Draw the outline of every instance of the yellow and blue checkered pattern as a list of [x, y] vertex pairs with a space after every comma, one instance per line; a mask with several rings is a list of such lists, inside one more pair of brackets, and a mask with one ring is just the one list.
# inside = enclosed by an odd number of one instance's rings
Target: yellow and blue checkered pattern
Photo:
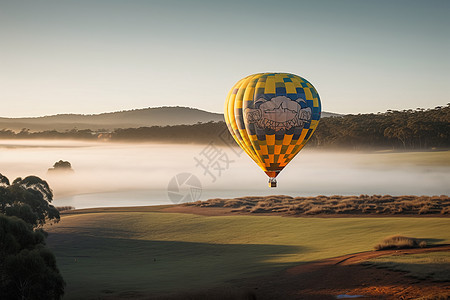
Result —
[[[315, 88], [305, 79], [297, 75], [286, 73], [260, 73], [245, 77], [236, 83], [228, 94], [225, 104], [225, 119], [229, 130], [238, 144], [270, 177], [276, 177], [279, 173], [305, 145], [317, 127], [321, 113], [321, 105], [319, 96]], [[245, 119], [244, 113], [245, 109], [255, 109], [261, 100], [270, 101], [273, 97], [284, 96], [300, 104], [302, 108], [311, 108], [311, 119], [301, 127], [296, 127], [279, 132], [264, 130]]]

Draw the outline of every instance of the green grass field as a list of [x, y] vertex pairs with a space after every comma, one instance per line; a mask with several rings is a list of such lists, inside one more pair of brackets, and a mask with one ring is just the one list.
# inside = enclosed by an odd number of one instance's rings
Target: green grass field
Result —
[[172, 292], [230, 284], [239, 279], [267, 274], [285, 267], [305, 262], [369, 250], [386, 236], [397, 234], [425, 239], [430, 243], [450, 243], [450, 231], [443, 229], [450, 228], [450, 218], [294, 218], [274, 216], [223, 216], [207, 217], [194, 215], [157, 212], [157, 209], [134, 209], [110, 209], [88, 210], [82, 213], [64, 215], [60, 223], [46, 228], [49, 232], [48, 244], [57, 256], [58, 265], [67, 283], [65, 299], [84, 298], [97, 298], [102, 295], [119, 295], [126, 292], [155, 293]]
[[378, 257], [378, 258], [367, 261], [366, 264], [373, 265], [380, 268], [386, 268], [397, 271], [407, 272], [409, 275], [419, 279], [429, 278], [436, 281], [450, 281], [450, 252], [436, 252], [419, 254], [405, 255], [397, 255]]

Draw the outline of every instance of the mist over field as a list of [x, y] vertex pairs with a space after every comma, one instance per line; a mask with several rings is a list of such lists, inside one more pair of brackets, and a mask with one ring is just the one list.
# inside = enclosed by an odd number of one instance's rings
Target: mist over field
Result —
[[[80, 208], [86, 207], [172, 204], [167, 193], [168, 184], [175, 175], [182, 173], [190, 173], [197, 177], [201, 183], [201, 200], [220, 197], [229, 197], [282, 194], [294, 196], [379, 194], [402, 195], [434, 195], [449, 194], [450, 178], [449, 152], [411, 152], [399, 153], [377, 152], [336, 152], [313, 149], [304, 149], [283, 171], [278, 177], [278, 187], [270, 189], [267, 185], [267, 177], [251, 159], [237, 147], [208, 145], [160, 144], [135, 144], [68, 141], [10, 141], [2, 140], [0, 144], [0, 172], [11, 180], [20, 176], [36, 175], [48, 181], [55, 194], [54, 206], [70, 205]], [[70, 161], [75, 172], [71, 173], [46, 172], [58, 160]], [[207, 169], [202, 167], [208, 165], [208, 157], [212, 158]]]

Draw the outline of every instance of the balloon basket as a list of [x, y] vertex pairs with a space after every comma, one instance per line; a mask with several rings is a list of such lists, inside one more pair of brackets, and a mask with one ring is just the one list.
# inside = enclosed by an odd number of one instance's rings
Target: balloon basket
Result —
[[269, 187], [271, 187], [272, 188], [277, 187], [277, 182], [275, 177], [270, 177], [268, 183]]

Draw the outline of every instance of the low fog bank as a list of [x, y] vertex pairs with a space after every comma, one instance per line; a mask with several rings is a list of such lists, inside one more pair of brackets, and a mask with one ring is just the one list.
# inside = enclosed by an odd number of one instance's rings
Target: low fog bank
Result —
[[[17, 177], [36, 175], [48, 181], [54, 192], [56, 206], [74, 204], [76, 208], [103, 206], [147, 205], [173, 203], [167, 193], [169, 183], [177, 174], [184, 173], [191, 174], [199, 180], [200, 186], [195, 197], [201, 193], [200, 200], [206, 200], [211, 198], [282, 194], [293, 196], [380, 194], [401, 195], [434, 195], [449, 194], [450, 151], [442, 152], [375, 153], [318, 151], [314, 149], [305, 149], [285, 168], [278, 178], [278, 187], [274, 189], [267, 186], [267, 177], [252, 160], [237, 147], [206, 145], [141, 144], [113, 144], [97, 142], [63, 141], [0, 141], [0, 172], [12, 180]], [[60, 160], [70, 161], [75, 172], [71, 173], [47, 173], [47, 169]], [[178, 193], [184, 193], [183, 186]], [[174, 190], [173, 184], [169, 189]]]

